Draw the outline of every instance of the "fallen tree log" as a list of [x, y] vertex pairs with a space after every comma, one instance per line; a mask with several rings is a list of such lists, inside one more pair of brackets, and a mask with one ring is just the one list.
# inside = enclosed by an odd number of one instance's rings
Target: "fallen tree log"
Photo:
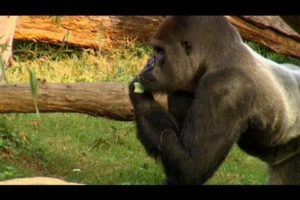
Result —
[[[39, 112], [70, 112], [83, 113], [95, 116], [99, 116], [119, 120], [133, 120], [133, 110], [129, 100], [127, 86], [117, 83], [77, 83], [67, 84], [45, 83], [39, 83], [38, 102]], [[0, 84], [0, 113], [34, 113], [35, 110], [29, 84]]]
[[17, 22], [14, 38], [18, 40], [23, 40], [36, 41], [61, 45], [63, 41], [67, 44], [79, 47], [85, 48], [106, 49], [113, 48], [123, 43], [128, 39], [133, 40], [135, 39], [141, 42], [146, 42], [157, 28], [163, 19], [162, 17], [144, 16], [62, 16], [59, 24], [54, 16], [20, 16]]
[[[129, 38], [142, 42], [147, 42], [164, 18], [160, 16], [62, 16], [60, 23], [55, 22], [55, 17], [43, 16], [20, 16], [17, 22], [17, 26], [14, 38], [21, 40], [39, 41], [54, 44], [62, 44], [63, 41], [70, 45], [85, 48], [94, 48], [98, 49], [113, 48], [121, 44]], [[277, 16], [227, 16], [229, 22], [236, 26], [244, 39], [256, 42], [276, 52], [300, 58], [300, 35], [287, 26], [284, 21]]]
[[[126, 121], [130, 121], [134, 119], [133, 109], [129, 99], [127, 85], [113, 82], [91, 83], [71, 83], [67, 84], [57, 83], [51, 83], [39, 82], [38, 97], [38, 105], [39, 111], [43, 113], [48, 112], [63, 112], [82, 113], [94, 116], [103, 117], [116, 120]], [[35, 109], [29, 84], [0, 84], [0, 113], [35, 113]], [[154, 98], [167, 110], [166, 95], [158, 95]]]
[[240, 33], [243, 38], [248, 40], [253, 41], [266, 47], [267, 47], [275, 52], [295, 57], [300, 58], [300, 35], [298, 34], [285, 24], [286, 23], [277, 16], [233, 16], [226, 18], [235, 26], [236, 26]]

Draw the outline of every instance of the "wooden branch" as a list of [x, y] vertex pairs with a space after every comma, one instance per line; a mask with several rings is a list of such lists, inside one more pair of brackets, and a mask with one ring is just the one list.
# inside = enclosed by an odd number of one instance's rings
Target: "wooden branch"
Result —
[[[84, 113], [95, 116], [101, 116], [118, 120], [132, 120], [133, 116], [132, 107], [129, 100], [127, 86], [116, 83], [75, 83], [69, 84], [39, 83], [38, 105], [40, 112], [71, 112]], [[34, 113], [35, 111], [29, 84], [14, 84], [12, 85], [0, 84], [0, 113]]]
[[[163, 19], [162, 17], [144, 16], [62, 16], [60, 25], [56, 23], [54, 16], [20, 16], [17, 22], [17, 26], [14, 38], [20, 40], [37, 41], [54, 44], [62, 44], [63, 38], [66, 39], [66, 43], [77, 47], [101, 49], [112, 48], [121, 44], [128, 39], [135, 39], [141, 42], [147, 42], [151, 35], [152, 35]], [[68, 35], [67, 40], [64, 36]]]
[[[38, 99], [39, 112], [68, 112], [88, 114], [94, 116], [99, 116], [122, 121], [130, 121], [134, 119], [133, 109], [129, 99], [127, 85], [112, 82], [102, 83], [73, 83], [69, 84], [47, 83], [39, 82]], [[35, 113], [34, 105], [29, 84], [0, 84], [0, 113]], [[167, 110], [167, 99], [166, 95], [155, 95], [155, 99]]]
[[[55, 17], [43, 16], [21, 16], [18, 20], [14, 38], [21, 40], [29, 40], [45, 42], [55, 44], [62, 44], [63, 39], [69, 31], [69, 36], [65, 42], [70, 45], [86, 48], [113, 48], [123, 43], [129, 38], [142, 42], [147, 42], [164, 18], [159, 16], [63, 16], [61, 19], [61, 27], [55, 21]], [[265, 46], [278, 53], [294, 56], [300, 58], [300, 35], [287, 26], [285, 22], [277, 16], [226, 16], [230, 23], [237, 27], [243, 38], [256, 42]]]
[[279, 17], [273, 16], [236, 16], [232, 17], [227, 17], [230, 23], [237, 27], [240, 33], [243, 38], [248, 40], [253, 41], [266, 47], [267, 47], [275, 52], [300, 58], [300, 35], [287, 26]]

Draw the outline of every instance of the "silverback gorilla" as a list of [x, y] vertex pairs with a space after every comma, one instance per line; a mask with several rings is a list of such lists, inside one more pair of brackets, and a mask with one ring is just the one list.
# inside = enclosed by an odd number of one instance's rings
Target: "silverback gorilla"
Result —
[[[221, 164], [234, 144], [237, 143], [242, 150], [268, 163], [270, 176], [269, 184], [300, 184], [300, 71], [291, 65], [284, 66], [266, 59], [256, 53], [243, 43], [237, 30], [227, 22], [225, 18], [220, 16], [177, 16], [167, 17], [151, 40], [154, 52], [142, 71], [129, 85], [129, 94], [134, 110], [138, 137], [148, 154], [162, 161], [168, 184], [203, 184], [211, 177]], [[158, 104], [152, 96], [156, 93], [164, 93], [168, 95], [168, 111]], [[134, 84], [137, 80], [145, 87], [142, 94], [134, 92]]]

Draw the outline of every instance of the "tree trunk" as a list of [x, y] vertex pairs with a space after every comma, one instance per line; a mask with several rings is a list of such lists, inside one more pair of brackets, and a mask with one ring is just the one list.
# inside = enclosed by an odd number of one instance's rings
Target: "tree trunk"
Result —
[[[55, 23], [55, 17], [37, 16], [21, 16], [18, 21], [15, 35], [15, 39], [24, 40], [29, 40], [45, 42], [55, 44], [61, 44], [64, 40], [67, 44], [85, 48], [112, 48], [121, 44], [129, 38], [142, 42], [147, 42], [164, 18], [159, 16], [62, 16], [60, 23]], [[256, 42], [265, 46], [276, 52], [300, 58], [300, 35], [291, 29], [277, 16], [226, 16], [230, 23], [237, 27], [243, 38]]]
[[267, 47], [275, 52], [300, 58], [300, 35], [298, 34], [285, 24], [286, 23], [277, 16], [242, 16], [238, 17], [226, 17], [234, 26], [236, 26], [240, 33], [243, 38], [248, 40], [253, 41], [266, 47]]
[[[38, 107], [41, 112], [71, 112], [84, 113], [95, 116], [101, 116], [118, 120], [132, 120], [133, 116], [132, 107], [129, 100], [127, 86], [116, 83], [79, 83], [65, 84], [43, 83], [39, 82], [38, 99]], [[29, 84], [14, 84], [10, 85], [4, 84], [0, 84], [0, 113], [34, 113], [35, 110]]]
[[[39, 82], [38, 97], [38, 107], [40, 112], [64, 112], [83, 113], [95, 116], [100, 116], [116, 120], [127, 121], [133, 120], [134, 116], [132, 107], [129, 99], [127, 85], [112, 82], [102, 83], [75, 83], [69, 84], [47, 83]], [[29, 84], [0, 84], [0, 113], [34, 113], [35, 111], [33, 100]], [[166, 95], [158, 95], [154, 97], [167, 111]]]
[[62, 16], [60, 22], [57, 22], [55, 16], [21, 16], [18, 21], [16, 31], [14, 38], [20, 40], [39, 41], [54, 44], [62, 44], [64, 40], [67, 44], [79, 47], [100, 49], [112, 48], [123, 43], [128, 39], [135, 39], [141, 42], [147, 42], [150, 37], [163, 19], [162, 17], [142, 16]]

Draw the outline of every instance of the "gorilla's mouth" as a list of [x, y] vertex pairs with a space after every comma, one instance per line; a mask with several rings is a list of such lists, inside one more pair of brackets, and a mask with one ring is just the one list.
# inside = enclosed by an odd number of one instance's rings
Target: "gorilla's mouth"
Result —
[[151, 77], [139, 76], [138, 79], [139, 82], [144, 86], [145, 90], [152, 91], [153, 91], [154, 88], [156, 84], [155, 85], [155, 80], [153, 77], [151, 80]]

